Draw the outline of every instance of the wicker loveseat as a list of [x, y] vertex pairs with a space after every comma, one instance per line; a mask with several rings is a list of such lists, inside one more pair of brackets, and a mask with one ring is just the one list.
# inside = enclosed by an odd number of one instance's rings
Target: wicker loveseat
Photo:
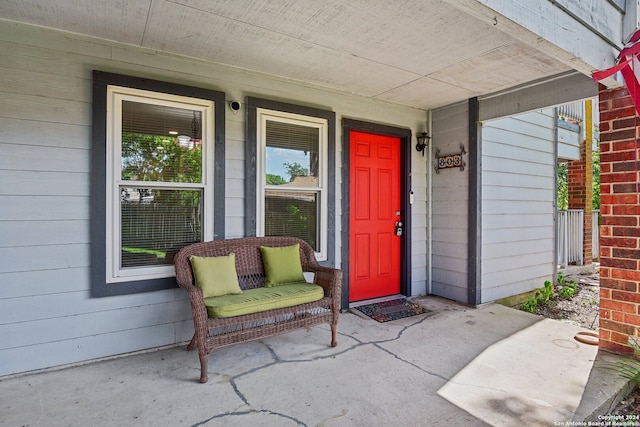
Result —
[[[300, 328], [304, 328], [326, 322], [330, 324], [332, 333], [331, 346], [336, 346], [337, 325], [339, 316], [342, 274], [340, 270], [322, 266], [316, 261], [313, 249], [303, 240], [291, 237], [249, 237], [192, 244], [181, 249], [174, 258], [176, 277], [179, 286], [187, 291], [191, 302], [195, 332], [186, 350], [192, 350], [197, 345], [201, 368], [200, 383], [208, 382], [207, 371], [209, 355], [216, 348], [284, 333]], [[212, 303], [222, 303], [222, 311], [227, 300], [234, 300], [235, 295], [221, 299], [217, 296], [205, 299], [202, 291], [196, 284], [190, 257], [224, 257], [234, 253], [238, 283], [243, 292], [239, 297], [246, 297], [265, 290], [266, 274], [260, 247], [283, 248], [299, 244], [300, 263], [303, 271], [313, 273], [313, 283], [322, 287], [316, 294], [318, 300], [287, 307], [267, 309], [260, 307], [259, 311], [225, 317], [211, 317]]]

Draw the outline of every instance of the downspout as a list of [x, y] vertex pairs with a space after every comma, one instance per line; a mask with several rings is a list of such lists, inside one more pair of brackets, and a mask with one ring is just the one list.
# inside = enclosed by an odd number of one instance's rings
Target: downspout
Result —
[[427, 174], [427, 254], [427, 273], [426, 294], [428, 295], [432, 294], [432, 273], [433, 259], [432, 236], [433, 227], [432, 224], [432, 176], [433, 170], [432, 165], [434, 138], [432, 123], [432, 110], [430, 109], [427, 113], [427, 132], [431, 137], [430, 144], [428, 145]]
[[[588, 183], [591, 189], [591, 197], [590, 206], [587, 202], [584, 207], [584, 214], [587, 218], [583, 218], [583, 230], [585, 226], [585, 222], [591, 224], [591, 254], [589, 264], [593, 264], [594, 257], [593, 248], [593, 238], [594, 234], [593, 219], [593, 103], [592, 99], [584, 100], [584, 114], [583, 121], [585, 148], [585, 166], [589, 166], [590, 170], [585, 167], [585, 173], [589, 178]], [[584, 264], [585, 249], [584, 231], [583, 234], [583, 266]]]
[[[558, 198], [558, 136], [559, 134], [558, 129], [559, 111], [557, 107], [553, 109], [554, 122], [553, 125], [553, 153], [555, 161], [554, 162], [554, 182], [553, 205], [553, 212], [554, 234], [555, 237], [554, 241], [553, 256], [553, 270], [552, 283], [555, 283], [555, 278], [557, 277], [558, 269], [558, 245], [559, 235], [558, 212], [557, 198]], [[564, 239], [566, 245], [566, 238], [565, 240]]]

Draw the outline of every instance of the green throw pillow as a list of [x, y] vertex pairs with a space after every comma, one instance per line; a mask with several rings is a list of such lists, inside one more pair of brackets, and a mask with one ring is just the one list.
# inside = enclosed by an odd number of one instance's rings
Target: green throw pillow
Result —
[[189, 259], [191, 263], [194, 275], [196, 286], [202, 289], [204, 298], [233, 294], [241, 294], [242, 291], [239, 285], [235, 264], [235, 254], [232, 253], [227, 256], [211, 257], [206, 257], [190, 256]]
[[284, 284], [296, 282], [304, 282], [305, 280], [302, 269], [299, 251], [299, 244], [283, 247], [268, 247], [260, 246], [266, 275], [265, 287], [272, 287]]

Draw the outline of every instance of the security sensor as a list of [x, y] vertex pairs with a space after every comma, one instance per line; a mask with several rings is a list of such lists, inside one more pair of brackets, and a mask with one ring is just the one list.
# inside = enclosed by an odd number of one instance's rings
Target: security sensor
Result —
[[236, 113], [240, 110], [241, 106], [241, 103], [237, 101], [230, 101], [229, 104], [229, 106], [234, 113]]

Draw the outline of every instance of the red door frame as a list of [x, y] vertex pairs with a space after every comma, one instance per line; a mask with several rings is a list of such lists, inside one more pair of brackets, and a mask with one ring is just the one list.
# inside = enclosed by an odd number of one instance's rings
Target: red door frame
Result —
[[342, 172], [343, 176], [342, 189], [342, 240], [341, 261], [343, 273], [342, 300], [342, 308], [346, 310], [349, 306], [350, 244], [349, 240], [350, 232], [349, 226], [351, 217], [350, 195], [349, 194], [351, 181], [349, 175], [351, 154], [350, 149], [350, 131], [364, 132], [400, 138], [400, 188], [402, 216], [404, 227], [400, 250], [400, 292], [404, 295], [409, 295], [411, 273], [411, 206], [409, 202], [409, 196], [411, 189], [411, 143], [412, 135], [410, 129], [395, 127], [350, 119], [343, 119], [342, 125], [343, 143], [343, 163]]

